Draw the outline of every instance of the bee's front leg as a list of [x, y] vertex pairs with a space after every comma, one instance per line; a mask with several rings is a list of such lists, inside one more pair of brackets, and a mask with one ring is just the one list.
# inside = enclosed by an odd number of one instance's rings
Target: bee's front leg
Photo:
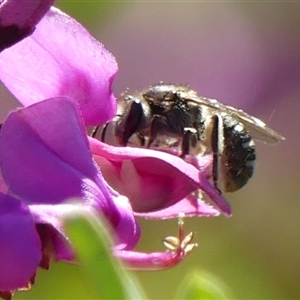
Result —
[[147, 144], [147, 148], [150, 148], [151, 145], [155, 140], [159, 132], [161, 132], [161, 128], [163, 125], [163, 121], [164, 117], [160, 115], [153, 115], [153, 116], [151, 120], [150, 129], [149, 138]]

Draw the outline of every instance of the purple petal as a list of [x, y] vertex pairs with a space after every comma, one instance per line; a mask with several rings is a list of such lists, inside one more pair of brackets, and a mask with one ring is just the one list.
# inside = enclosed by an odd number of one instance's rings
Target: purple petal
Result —
[[199, 188], [202, 192], [203, 190], [209, 198], [214, 204], [225, 216], [230, 217], [232, 214], [231, 207], [227, 200], [220, 193], [208, 180], [207, 178], [203, 177], [201, 173], [199, 175]]
[[51, 239], [51, 244], [54, 251], [54, 255], [56, 260], [70, 260], [74, 259], [74, 254], [72, 250], [64, 229], [64, 221], [65, 217], [73, 214], [75, 212], [76, 214], [78, 210], [82, 211], [91, 209], [91, 207], [82, 205], [79, 201], [79, 199], [73, 199], [73, 203], [52, 205], [29, 205], [30, 211], [34, 217], [35, 223], [39, 226], [43, 225], [47, 225], [49, 227], [43, 227], [42, 235], [49, 236], [45, 238]]
[[171, 252], [165, 251], [167, 252], [156, 252], [148, 253], [132, 251], [114, 251], [114, 255], [121, 259], [124, 264], [129, 268], [139, 270], [161, 270], [169, 268], [175, 266], [185, 258], [186, 254], [182, 255], [178, 255], [178, 253]]
[[178, 202], [171, 206], [161, 210], [151, 212], [143, 213], [135, 213], [135, 215], [146, 218], [157, 219], [163, 219], [174, 218], [178, 217], [179, 212], [183, 212], [186, 217], [201, 216], [210, 217], [215, 216], [219, 216], [220, 212], [213, 207], [195, 196], [191, 194], [182, 200]]
[[7, 194], [8, 190], [8, 188], [2, 177], [2, 174], [0, 174], [0, 192], [6, 194]]
[[[115, 147], [104, 144], [90, 137], [90, 147], [96, 161], [100, 166], [103, 174], [108, 183], [121, 193], [125, 195], [129, 198], [134, 211], [137, 213], [147, 213], [164, 209], [172, 206], [179, 201], [185, 198], [193, 192], [200, 190], [207, 194], [217, 207], [226, 215], [231, 215], [231, 209], [229, 204], [223, 196], [219, 195], [218, 191], [214, 188], [206, 177], [209, 169], [210, 160], [205, 157], [199, 162], [204, 163], [196, 168], [195, 166], [174, 155], [160, 151], [145, 149], [125, 147]], [[186, 208], [189, 215], [202, 211], [197, 209], [192, 212], [190, 208]], [[174, 208], [167, 213], [165, 217], [169, 217], [175, 214]], [[207, 210], [211, 211], [212, 207], [202, 208], [205, 215]], [[195, 197], [195, 206], [199, 205]]]
[[0, 254], [0, 291], [6, 291], [21, 288], [26, 286], [36, 271], [41, 259], [41, 246], [38, 234], [37, 234], [32, 216], [26, 207], [18, 200], [10, 196], [0, 193]]
[[116, 102], [110, 87], [117, 71], [117, 64], [111, 53], [105, 49], [103, 45], [92, 37], [80, 24], [70, 17], [56, 9], [52, 8], [41, 21], [32, 35], [0, 55], [0, 78], [8, 88], [22, 104], [26, 106], [49, 98], [61, 96], [68, 96], [75, 100], [80, 106], [86, 125], [98, 125], [106, 122], [114, 116], [116, 111]]
[[0, 51], [16, 43], [32, 33], [36, 25], [50, 8], [55, 1], [53, 0], [33, 0], [29, 1], [11, 0], [5, 0], [0, 2]]
[[57, 203], [69, 197], [83, 197], [86, 188], [90, 189], [90, 193], [94, 194], [98, 193], [98, 189], [91, 179], [97, 179], [98, 173], [91, 158], [86, 137], [83, 130], [82, 124], [79, 124], [79, 112], [75, 108], [72, 101], [65, 98], [57, 98], [33, 105], [25, 109], [18, 110], [10, 114], [3, 125], [0, 137], [0, 158], [2, 174], [11, 192], [32, 203]]
[[[118, 236], [118, 242], [121, 248], [132, 248], [136, 243], [139, 237], [139, 229], [134, 218], [132, 210], [128, 200], [124, 197], [120, 200], [116, 192], [110, 190], [93, 162], [83, 125], [80, 121], [80, 112], [73, 100], [66, 98], [53, 98], [16, 111], [10, 114], [3, 125], [0, 137], [0, 161], [3, 177], [11, 192], [30, 204], [58, 204], [65, 203], [68, 199], [77, 198], [83, 199], [85, 205], [93, 207], [105, 215], [112, 225]], [[61, 233], [61, 228], [57, 220], [60, 216], [56, 208], [51, 209], [47, 208], [49, 218], [44, 218], [40, 223], [50, 224]], [[45, 206], [41, 206], [41, 215], [46, 216]]]
[[173, 204], [180, 200], [190, 193], [195, 189], [195, 185], [190, 178], [185, 176], [184, 169], [186, 167], [197, 176], [198, 170], [180, 159], [169, 154], [152, 150], [126, 147], [113, 147], [102, 143], [94, 139], [90, 139], [90, 147], [96, 161], [100, 166], [103, 174], [107, 182], [115, 189], [129, 198], [135, 212], [147, 212], [163, 208]]
[[[55, 252], [56, 259], [63, 260], [73, 260], [74, 254], [70, 248], [71, 247], [65, 234], [64, 222], [65, 218], [75, 213], [86, 211], [88, 216], [89, 211], [94, 209], [91, 206], [83, 205], [79, 201], [79, 199], [72, 199], [69, 203], [54, 205], [30, 205], [29, 208], [34, 217], [37, 224], [44, 224], [52, 226], [58, 233], [51, 237]], [[127, 198], [120, 196], [114, 196], [115, 202], [120, 212], [120, 221], [114, 229], [117, 235], [115, 238], [115, 247], [118, 249], [131, 249], [136, 245], [140, 235], [140, 230], [135, 220]]]
[[115, 228], [118, 238], [115, 242], [115, 248], [120, 250], [122, 249], [126, 250], [126, 249], [130, 250], [135, 247], [140, 237], [141, 231], [140, 233], [140, 228], [134, 217], [131, 205], [127, 198], [123, 196], [119, 195], [114, 195], [114, 202], [117, 206], [120, 212], [120, 218], [119, 222]]

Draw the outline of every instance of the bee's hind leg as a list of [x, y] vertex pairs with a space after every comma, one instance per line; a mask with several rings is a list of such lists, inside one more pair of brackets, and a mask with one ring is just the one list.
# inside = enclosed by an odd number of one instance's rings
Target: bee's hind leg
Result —
[[180, 157], [183, 158], [188, 154], [190, 154], [191, 150], [191, 148], [195, 147], [197, 145], [198, 137], [198, 133], [196, 129], [192, 127], [185, 127], [182, 141], [181, 146], [181, 153]]

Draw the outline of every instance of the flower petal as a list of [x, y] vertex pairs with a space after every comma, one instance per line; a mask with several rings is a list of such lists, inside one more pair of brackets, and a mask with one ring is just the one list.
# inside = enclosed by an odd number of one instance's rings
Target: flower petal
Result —
[[124, 264], [129, 268], [139, 270], [161, 270], [166, 269], [172, 267], [176, 265], [185, 258], [186, 254], [180, 255], [179, 253], [166, 251], [164, 252], [154, 252], [150, 253], [131, 251], [114, 251], [114, 255], [121, 259]]
[[[106, 180], [112, 187], [129, 198], [135, 212], [146, 212], [156, 210], [173, 204], [195, 190], [195, 186], [191, 179], [184, 175], [184, 169], [187, 164], [182, 160], [169, 154], [152, 150], [126, 147], [113, 147], [98, 141], [94, 139], [90, 139], [90, 147], [96, 161], [99, 165]], [[198, 175], [197, 169], [189, 165], [192, 169], [190, 170]]]
[[105, 49], [103, 45], [92, 37], [80, 24], [70, 17], [57, 9], [52, 8], [41, 21], [32, 35], [0, 55], [0, 78], [8, 88], [22, 104], [27, 106], [47, 98], [62, 96], [68, 96], [75, 100], [80, 106], [86, 125], [96, 125], [105, 123], [115, 115], [116, 109], [116, 102], [111, 89], [111, 85], [117, 71], [117, 64], [111, 53]]
[[[122, 194], [126, 195], [129, 199], [135, 213], [147, 213], [168, 208], [199, 189], [208, 195], [210, 198], [225, 215], [230, 215], [231, 211], [229, 203], [212, 186], [210, 182], [206, 178], [210, 160], [205, 157], [197, 163], [204, 163], [196, 167], [176, 156], [165, 152], [148, 149], [125, 147], [115, 147], [102, 143], [90, 137], [90, 147], [96, 161], [101, 167], [102, 172], [108, 183]], [[178, 206], [174, 206], [172, 210], [164, 217], [169, 217], [177, 213], [173, 210]], [[197, 209], [192, 212], [189, 206], [187, 209], [187, 214], [197, 214]], [[207, 209], [214, 215], [211, 207], [203, 208], [204, 215]], [[195, 207], [200, 204], [195, 198]]]
[[[10, 114], [3, 125], [0, 137], [0, 163], [4, 180], [9, 187], [9, 191], [31, 205], [38, 204], [61, 204], [76, 198], [81, 199], [85, 205], [93, 207], [99, 212], [107, 217], [118, 236], [116, 243], [122, 244], [122, 248], [132, 248], [136, 243], [139, 237], [139, 229], [134, 218], [130, 204], [126, 198], [119, 199], [119, 195], [108, 187], [92, 159], [85, 131], [80, 118], [80, 112], [75, 102], [68, 98], [53, 98], [16, 111]], [[60, 216], [58, 209], [40, 206], [41, 214], [50, 218], [42, 220], [47, 224], [49, 223], [61, 233], [61, 228], [56, 218]]]
[[0, 193], [0, 254], [0, 291], [9, 291], [27, 286], [35, 272], [41, 260], [41, 246], [38, 234], [37, 233], [33, 219], [27, 207], [23, 205], [20, 201], [10, 196]]
[[29, 1], [9, 0], [5, 0], [0, 2], [0, 51], [6, 48], [11, 46], [24, 38], [32, 33], [36, 25], [50, 8], [54, 1], [55, 0], [33, 0]]
[[7, 194], [8, 188], [4, 181], [1, 172], [0, 175], [0, 192], [6, 194]]
[[135, 213], [136, 217], [137, 216], [154, 219], [163, 219], [174, 218], [178, 217], [179, 212], [184, 213], [185, 217], [200, 216], [210, 217], [215, 216], [219, 216], [220, 212], [213, 207], [192, 194], [182, 200], [178, 202], [171, 206], [161, 210], [151, 212], [143, 213]]
[[[52, 235], [51, 237], [55, 252], [55, 258], [61, 260], [71, 260], [74, 258], [74, 254], [70, 247], [71, 246], [65, 234], [64, 221], [66, 218], [77, 213], [86, 211], [87, 215], [91, 210], [95, 210], [94, 215], [99, 214], [99, 211], [96, 211], [93, 207], [80, 203], [80, 199], [72, 199], [69, 203], [53, 205], [30, 205], [29, 208], [34, 217], [37, 224], [44, 224], [49, 225], [55, 229], [58, 234]], [[131, 249], [136, 245], [140, 235], [140, 230], [134, 218], [130, 205], [128, 205], [128, 199], [122, 196], [116, 197], [114, 196], [116, 203], [121, 215], [119, 224], [113, 229], [117, 234], [117, 239], [115, 239], [115, 248], [120, 250], [127, 249]]]
[[91, 158], [83, 128], [78, 122], [79, 118], [72, 101], [65, 98], [57, 98], [33, 105], [25, 109], [21, 109], [11, 113], [3, 125], [0, 137], [0, 160], [3, 177], [9, 187], [9, 191], [32, 203], [58, 203], [66, 198], [84, 196], [84, 192], [89, 188], [89, 193], [97, 193], [97, 188], [90, 179], [97, 179], [98, 172]]
[[120, 215], [120, 219], [115, 229], [117, 233], [119, 238], [115, 242], [115, 248], [120, 250], [122, 249], [124, 250], [129, 249], [127, 250], [133, 249], [136, 245], [140, 237], [141, 231], [140, 233], [140, 228], [138, 224], [135, 220], [131, 205], [128, 199], [124, 196], [118, 194], [113, 196], [114, 202], [119, 209]]

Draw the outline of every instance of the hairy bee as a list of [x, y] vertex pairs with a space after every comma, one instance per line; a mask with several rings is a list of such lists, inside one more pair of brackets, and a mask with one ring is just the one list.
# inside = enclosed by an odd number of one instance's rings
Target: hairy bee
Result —
[[[120, 99], [119, 111], [114, 121], [114, 134], [118, 144], [125, 146], [129, 144], [144, 147], [176, 147], [180, 149], [182, 159], [189, 154], [198, 155], [213, 154], [212, 178], [215, 186], [219, 191], [233, 192], [243, 187], [253, 175], [256, 158], [256, 153], [253, 139], [266, 143], [275, 144], [285, 138], [269, 128], [260, 120], [239, 109], [222, 104], [216, 100], [198, 96], [195, 91], [186, 86], [160, 83], [149, 87], [141, 92], [133, 93], [125, 92]], [[101, 140], [105, 142], [106, 126], [102, 130]], [[92, 136], [96, 136], [97, 128], [93, 132]]]

